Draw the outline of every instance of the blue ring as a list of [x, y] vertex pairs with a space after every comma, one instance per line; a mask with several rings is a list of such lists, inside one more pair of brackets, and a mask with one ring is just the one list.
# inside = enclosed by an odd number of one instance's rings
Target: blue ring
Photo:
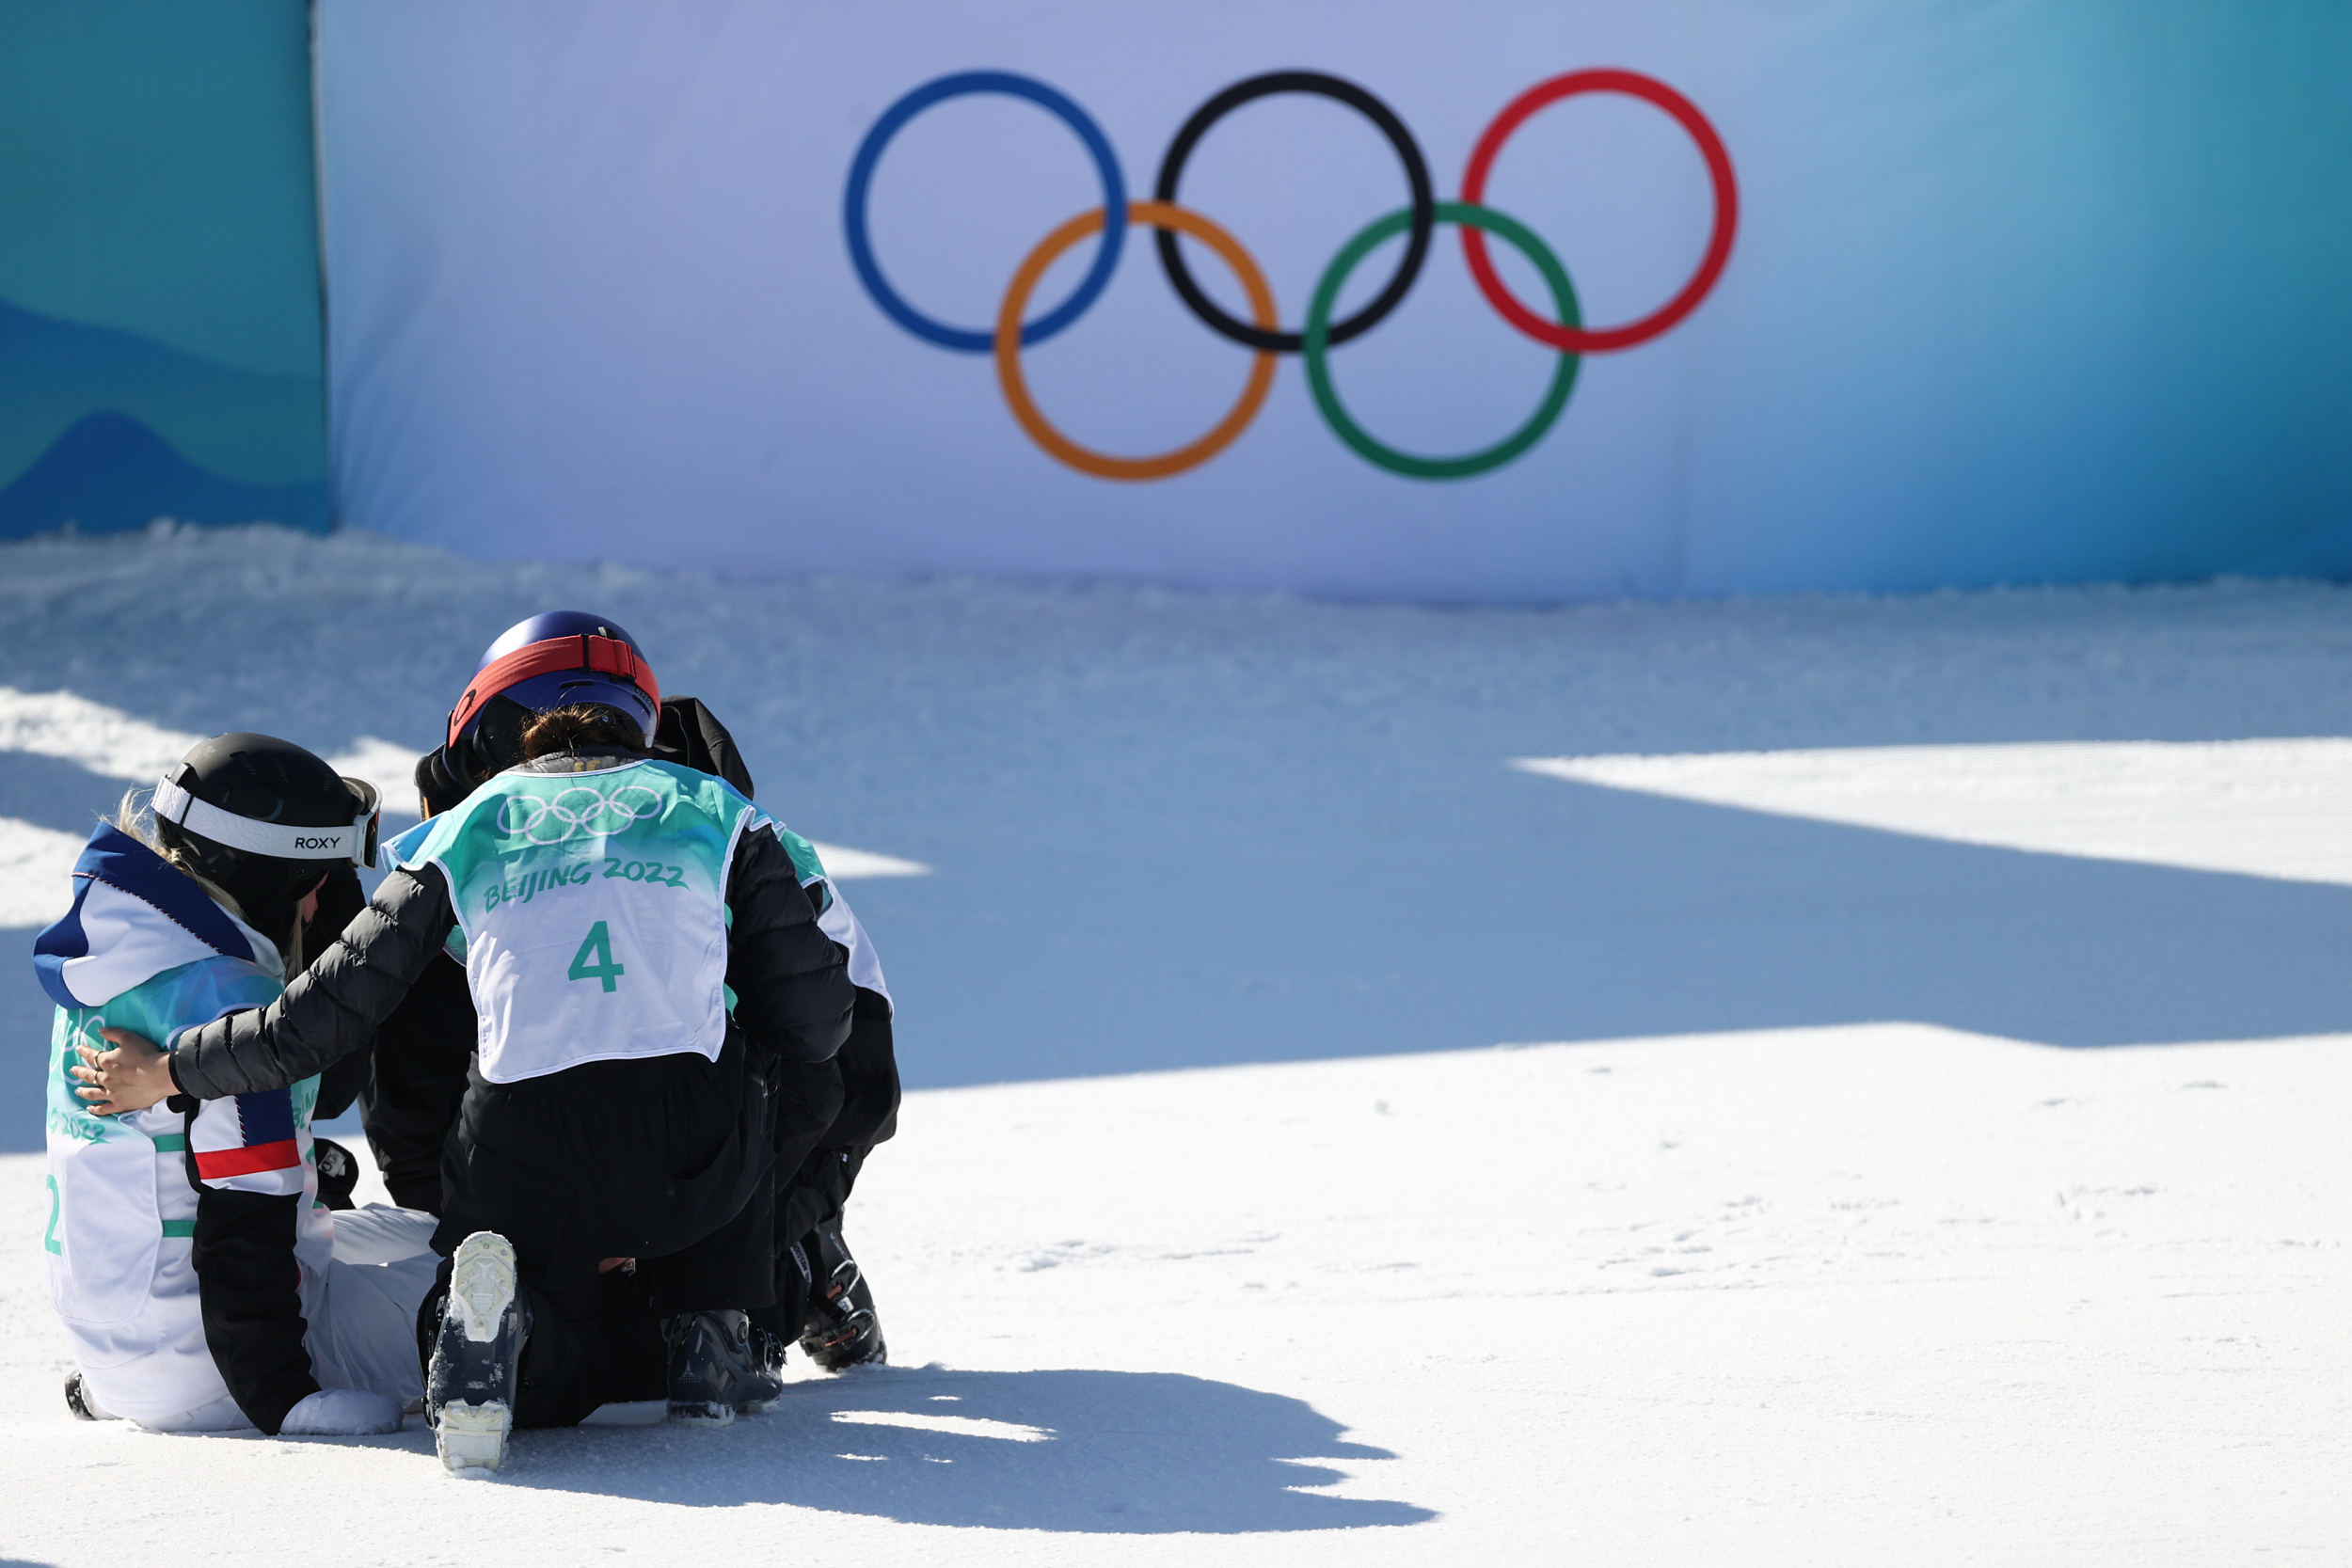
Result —
[[966, 71], [944, 76], [910, 91], [890, 107], [868, 131], [851, 165], [844, 200], [844, 220], [851, 261], [869, 294], [887, 314], [911, 333], [947, 349], [977, 354], [993, 353], [994, 332], [959, 328], [937, 322], [914, 309], [886, 281], [874, 257], [866, 228], [866, 209], [873, 172], [888, 141], [919, 112], [950, 98], [976, 93], [1001, 93], [1031, 101], [1063, 119], [1080, 137], [1096, 165], [1104, 190], [1104, 222], [1094, 263], [1074, 292], [1051, 313], [1023, 325], [1020, 341], [1025, 346], [1044, 341], [1073, 324], [1097, 298], [1116, 270], [1127, 224], [1124, 184], [1116, 155], [1101, 130], [1082, 109], [1059, 91], [1035, 79], [1001, 71]]

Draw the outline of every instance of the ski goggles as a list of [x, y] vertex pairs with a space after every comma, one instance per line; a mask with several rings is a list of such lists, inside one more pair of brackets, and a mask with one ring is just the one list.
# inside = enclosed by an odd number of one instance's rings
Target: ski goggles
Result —
[[380, 827], [380, 803], [377, 790], [366, 781], [346, 777], [342, 781], [351, 791], [358, 809], [349, 825], [326, 827], [268, 822], [237, 815], [197, 798], [167, 777], [158, 782], [152, 802], [156, 816], [213, 842], [243, 852], [293, 861], [346, 861], [354, 866], [373, 868], [375, 864]]
[[529, 644], [489, 663], [476, 673], [448, 721], [444, 740], [454, 747], [491, 699], [516, 686], [542, 674], [583, 671], [629, 681], [646, 695], [657, 716], [661, 699], [659, 686], [648, 662], [626, 641], [589, 634], [564, 635]]

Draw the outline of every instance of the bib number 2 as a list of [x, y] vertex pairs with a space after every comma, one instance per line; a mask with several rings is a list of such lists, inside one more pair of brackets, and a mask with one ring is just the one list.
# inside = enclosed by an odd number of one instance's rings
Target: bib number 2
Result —
[[616, 991], [618, 979], [626, 973], [623, 965], [613, 961], [607, 922], [598, 921], [590, 929], [572, 960], [568, 972], [568, 978], [573, 981], [591, 979], [599, 981], [605, 993]]

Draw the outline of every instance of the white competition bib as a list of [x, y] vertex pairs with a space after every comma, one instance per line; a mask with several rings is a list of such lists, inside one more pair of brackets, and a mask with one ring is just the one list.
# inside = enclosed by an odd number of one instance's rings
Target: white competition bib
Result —
[[667, 762], [644, 760], [577, 772], [508, 771], [490, 780], [458, 807], [391, 842], [396, 864], [437, 864], [447, 879], [464, 939], [468, 977], [479, 1017], [479, 1069], [492, 1083], [515, 1083], [588, 1062], [694, 1052], [715, 1061], [724, 1044], [726, 943], [725, 883], [738, 836], [759, 816], [755, 806], [722, 780]]

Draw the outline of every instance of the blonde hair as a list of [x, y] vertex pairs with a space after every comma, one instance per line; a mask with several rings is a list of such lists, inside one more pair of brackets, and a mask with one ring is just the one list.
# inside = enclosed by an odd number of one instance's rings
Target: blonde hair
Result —
[[151, 793], [132, 788], [125, 790], [113, 813], [101, 818], [105, 823], [133, 837], [176, 867], [192, 876], [197, 874], [182, 848], [165, 846], [156, 829], [151, 808]]

